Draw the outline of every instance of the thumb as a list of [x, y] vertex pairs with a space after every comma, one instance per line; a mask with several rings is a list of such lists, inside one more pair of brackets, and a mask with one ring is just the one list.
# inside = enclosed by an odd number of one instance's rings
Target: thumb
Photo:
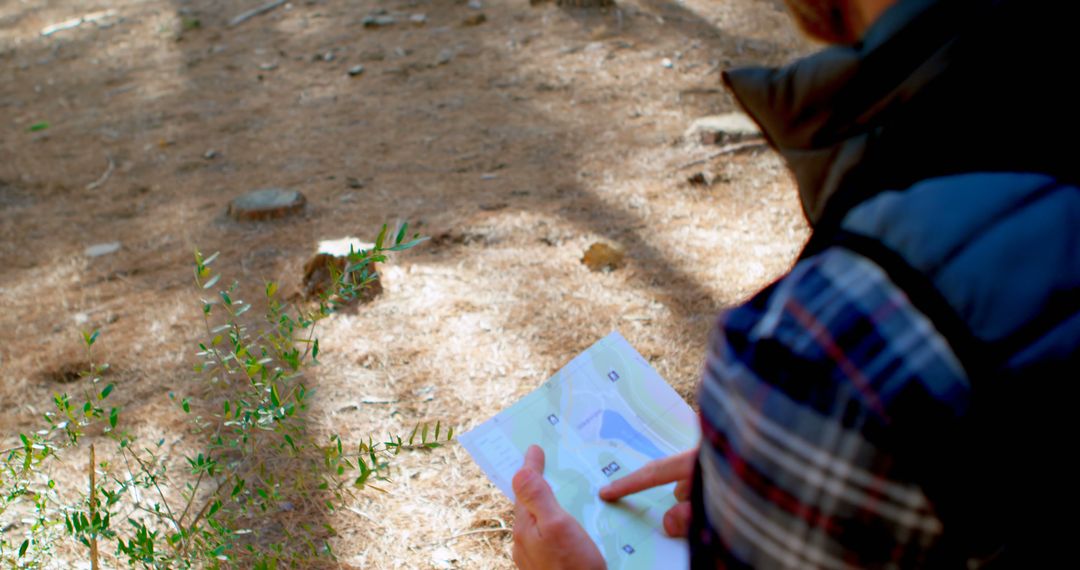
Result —
[[560, 513], [561, 509], [548, 483], [543, 479], [544, 457], [542, 449], [534, 445], [527, 450], [524, 466], [513, 476], [512, 485], [517, 501], [523, 505], [527, 511], [539, 520], [550, 518]]
[[545, 454], [542, 448], [537, 445], [530, 445], [526, 451], [523, 468], [530, 468], [541, 474], [543, 473], [545, 464]]

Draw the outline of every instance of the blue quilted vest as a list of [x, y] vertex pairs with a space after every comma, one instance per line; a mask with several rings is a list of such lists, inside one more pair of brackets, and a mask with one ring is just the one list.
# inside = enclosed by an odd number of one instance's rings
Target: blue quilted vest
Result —
[[872, 27], [859, 45], [831, 47], [783, 68], [740, 69], [725, 73], [725, 81], [795, 174], [804, 211], [814, 231], [803, 258], [830, 247], [846, 247], [878, 263], [944, 335], [964, 365], [972, 385], [969, 402], [946, 402], [908, 423], [898, 440], [918, 472], [911, 473], [939, 509], [949, 545], [940, 565], [1050, 567], [1071, 556], [1072, 517], [1078, 479], [1068, 467], [1072, 453], [1073, 382], [1080, 380], [1080, 187], [1080, 153], [1062, 138], [1080, 133], [1080, 115], [1066, 70], [1074, 68], [1074, 3], [1039, 0], [901, 0]]
[[939, 409], [925, 409], [923, 418], [911, 418], [896, 437], [923, 472], [912, 474], [923, 486], [944, 521], [950, 567], [976, 562], [1005, 566], [1054, 567], [1070, 556], [1071, 544], [1060, 519], [1075, 505], [1076, 476], [1071, 466], [1074, 404], [1072, 382], [1080, 379], [1080, 189], [1043, 174], [975, 173], [930, 179], [905, 190], [882, 192], [851, 209], [825, 247], [846, 247], [877, 262], [948, 340], [968, 373], [972, 388], [967, 401], [940, 403]]

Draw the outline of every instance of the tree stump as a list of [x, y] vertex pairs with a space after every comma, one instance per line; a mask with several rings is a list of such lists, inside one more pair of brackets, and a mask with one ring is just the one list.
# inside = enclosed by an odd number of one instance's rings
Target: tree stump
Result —
[[[345, 271], [348, 266], [348, 257], [350, 246], [354, 252], [373, 249], [374, 244], [361, 242], [355, 238], [345, 238], [340, 240], [325, 240], [320, 242], [316, 254], [305, 264], [302, 282], [302, 296], [310, 300], [317, 299], [332, 288], [333, 282], [332, 276], [335, 272], [339, 274]], [[363, 289], [356, 300], [363, 304], [369, 302], [382, 293], [383, 289], [381, 281], [378, 277], [376, 264], [372, 262], [365, 266], [369, 274], [377, 277]]]

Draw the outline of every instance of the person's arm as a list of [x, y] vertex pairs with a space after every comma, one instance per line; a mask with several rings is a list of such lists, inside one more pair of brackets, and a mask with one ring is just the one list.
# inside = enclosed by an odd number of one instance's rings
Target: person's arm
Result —
[[[668, 533], [681, 536], [687, 527], [686, 510], [693, 509], [689, 535], [693, 567], [838, 567], [931, 564], [941, 559], [943, 526], [921, 483], [935, 467], [917, 453], [932, 443], [917, 439], [940, 428], [942, 438], [968, 404], [969, 384], [948, 343], [875, 264], [845, 250], [834, 249], [799, 264], [791, 273], [743, 305], [723, 314], [712, 338], [699, 397], [704, 432], [698, 459], [698, 480], [689, 502], [685, 501], [693, 466], [686, 454], [657, 461], [602, 490], [601, 497], [609, 501], [651, 487], [677, 481], [676, 496], [680, 501], [664, 519]], [[576, 521], [557, 518], [569, 527]]]
[[876, 264], [847, 250], [832, 249], [798, 264], [792, 272], [745, 304], [723, 315], [712, 338], [699, 397], [703, 428], [694, 519], [690, 534], [694, 567], [714, 567], [717, 562], [730, 567], [839, 567], [897, 565], [904, 567], [933, 564], [941, 550], [943, 530], [938, 507], [928, 499], [923, 485], [936, 467], [926, 456], [928, 433], [946, 437], [954, 419], [962, 416], [969, 399], [968, 380], [947, 342]]

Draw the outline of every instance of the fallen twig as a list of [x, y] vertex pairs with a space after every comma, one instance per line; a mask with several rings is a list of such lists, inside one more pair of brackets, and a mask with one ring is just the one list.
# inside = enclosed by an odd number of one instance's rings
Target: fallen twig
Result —
[[111, 156], [108, 156], [108, 166], [104, 173], [95, 181], [87, 184], [85, 187], [86, 190], [93, 190], [99, 187], [105, 183], [111, 175], [115, 168], [115, 163]]
[[730, 144], [723, 147], [717, 151], [703, 158], [680, 165], [677, 169], [683, 169], [702, 164], [724, 155], [737, 153], [767, 146], [767, 142], [761, 139], [754, 139], [756, 140], [746, 141]]
[[385, 526], [381, 522], [367, 514], [357, 508], [348, 505], [347, 509], [353, 512], [359, 516], [373, 523], [379, 527], [385, 529]]
[[58, 32], [78, 27], [85, 23], [95, 23], [115, 14], [114, 10], [107, 10], [88, 14], [45, 27], [40, 31], [40, 35], [46, 37], [50, 36]]
[[433, 544], [442, 544], [461, 537], [478, 534], [506, 532], [513, 532], [512, 528], [506, 526], [504, 522], [499, 520], [500, 526], [488, 528], [474, 529], [457, 533], [438, 540]]
[[262, 5], [242, 13], [232, 18], [228, 23], [228, 27], [234, 27], [239, 25], [254, 17], [267, 13], [285, 4], [287, 0], [273, 0]]
[[[96, 477], [96, 465], [95, 448], [92, 443], [90, 446], [90, 461], [88, 466], [89, 484], [89, 502], [90, 520], [94, 522], [97, 508]], [[97, 534], [93, 533], [90, 537], [90, 558], [92, 570], [97, 570], [100, 568], [99, 563], [99, 554], [98, 549]]]

